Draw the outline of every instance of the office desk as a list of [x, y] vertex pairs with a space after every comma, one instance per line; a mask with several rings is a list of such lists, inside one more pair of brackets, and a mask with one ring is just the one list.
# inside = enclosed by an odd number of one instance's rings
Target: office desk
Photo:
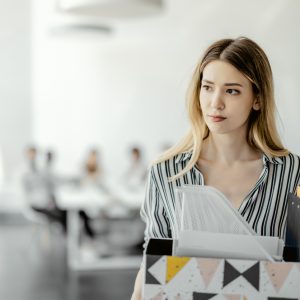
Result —
[[[67, 235], [67, 258], [69, 269], [77, 271], [84, 270], [88, 270], [120, 268], [138, 268], [141, 262], [142, 258], [139, 254], [139, 256], [105, 257], [106, 258], [101, 257], [91, 260], [85, 260], [81, 257], [79, 240], [80, 234], [80, 222], [79, 211], [82, 210], [88, 211], [90, 210], [95, 211], [108, 210], [112, 203], [115, 203], [122, 200], [122, 193], [118, 193], [118, 196], [105, 193], [98, 189], [88, 188], [67, 188], [65, 187], [60, 189], [57, 194], [57, 203], [60, 208], [67, 211], [68, 232]], [[137, 203], [136, 199], [128, 204], [128, 197], [124, 197], [124, 204], [127, 200], [127, 205], [131, 207], [137, 207]]]

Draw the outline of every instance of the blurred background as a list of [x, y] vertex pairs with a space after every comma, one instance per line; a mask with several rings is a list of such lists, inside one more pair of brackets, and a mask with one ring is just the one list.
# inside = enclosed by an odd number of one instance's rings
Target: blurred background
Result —
[[220, 38], [246, 36], [255, 40], [266, 52], [273, 68], [278, 114], [278, 126], [285, 145], [293, 152], [300, 154], [300, 142], [298, 138], [300, 105], [298, 92], [300, 61], [299, 15], [300, 2], [296, 0], [213, 0], [207, 1], [187, 0], [0, 0], [0, 223], [0, 299], [28, 299], [129, 299], [141, 259], [144, 226], [139, 217], [139, 209], [144, 197], [148, 164], [161, 152], [178, 141], [188, 128], [185, 107], [185, 96], [188, 83], [198, 59], [209, 44]]

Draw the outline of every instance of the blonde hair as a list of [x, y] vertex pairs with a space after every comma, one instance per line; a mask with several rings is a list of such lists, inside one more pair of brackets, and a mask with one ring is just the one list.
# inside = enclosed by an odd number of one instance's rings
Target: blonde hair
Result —
[[261, 151], [269, 156], [283, 156], [288, 154], [288, 150], [284, 148], [279, 136], [276, 126], [275, 115], [276, 107], [274, 97], [273, 77], [271, 67], [267, 57], [263, 50], [253, 41], [244, 37], [240, 37], [236, 39], [222, 39], [212, 44], [205, 52], [202, 58], [195, 68], [188, 91], [186, 105], [190, 123], [190, 128], [188, 132], [179, 143], [162, 154], [154, 163], [158, 163], [169, 159], [181, 153], [188, 152], [192, 152], [191, 159], [183, 170], [170, 179], [174, 180], [188, 172], [196, 163], [200, 155], [203, 140], [207, 138], [209, 134], [209, 130], [204, 120], [201, 109], [199, 98], [203, 73], [204, 68], [212, 61], [219, 60], [229, 63], [241, 72], [252, 84], [253, 91], [260, 103], [260, 111], [252, 110], [249, 117], [248, 126], [247, 143], [254, 149]]

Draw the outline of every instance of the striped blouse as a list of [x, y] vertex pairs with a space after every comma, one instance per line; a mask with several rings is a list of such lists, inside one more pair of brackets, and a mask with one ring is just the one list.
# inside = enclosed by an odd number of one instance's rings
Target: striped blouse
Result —
[[[259, 235], [270, 236], [277, 236], [284, 239], [287, 215], [287, 197], [290, 192], [294, 193], [300, 180], [300, 157], [291, 153], [289, 155], [280, 157], [269, 157], [263, 153], [263, 170], [256, 184], [243, 201], [238, 209], [240, 213], [251, 226]], [[195, 166], [183, 176], [173, 182], [168, 182], [168, 178], [180, 172], [187, 164], [191, 157], [191, 152], [176, 155], [176, 156], [168, 160], [152, 166], [149, 174], [145, 199], [141, 209], [141, 214], [142, 218], [146, 224], [145, 235], [145, 241], [152, 237], [161, 238], [171, 238], [175, 220], [175, 214], [176, 188], [186, 185], [204, 185], [203, 176], [198, 168]]]

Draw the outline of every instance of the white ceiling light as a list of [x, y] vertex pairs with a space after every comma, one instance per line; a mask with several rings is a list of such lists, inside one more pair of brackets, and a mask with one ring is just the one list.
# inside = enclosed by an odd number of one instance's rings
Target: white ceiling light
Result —
[[163, 5], [163, 0], [58, 0], [58, 7], [60, 11], [67, 13], [76, 14], [85, 16], [104, 17], [119, 18], [138, 17], [156, 14], [162, 11]]

